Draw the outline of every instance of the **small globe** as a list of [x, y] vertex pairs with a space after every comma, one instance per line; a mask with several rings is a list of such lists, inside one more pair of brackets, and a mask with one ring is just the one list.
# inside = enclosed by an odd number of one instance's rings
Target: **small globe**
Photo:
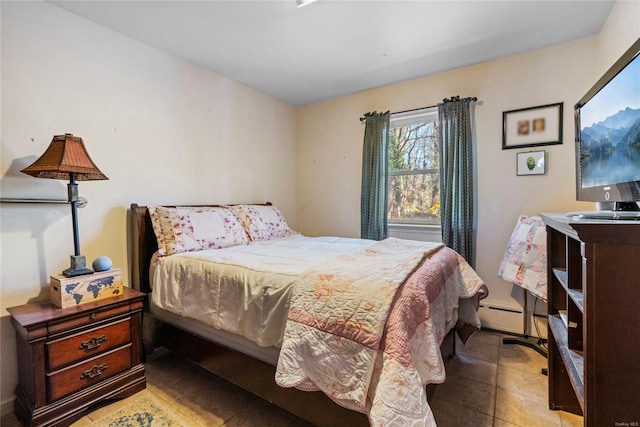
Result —
[[102, 271], [106, 271], [110, 269], [112, 265], [112, 260], [108, 257], [104, 256], [100, 256], [93, 261], [92, 266], [94, 270], [98, 272]]

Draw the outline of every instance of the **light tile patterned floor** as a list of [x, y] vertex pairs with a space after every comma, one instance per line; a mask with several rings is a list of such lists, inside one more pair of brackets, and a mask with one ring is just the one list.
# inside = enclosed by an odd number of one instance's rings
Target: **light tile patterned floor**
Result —
[[447, 381], [438, 387], [430, 404], [439, 427], [489, 426], [498, 427], [576, 427], [584, 425], [582, 417], [560, 411], [552, 411], [548, 409], [547, 377], [542, 374], [542, 369], [547, 367], [547, 360], [532, 349], [524, 346], [502, 344], [502, 335], [491, 332], [481, 331], [472, 337], [465, 346], [458, 345], [457, 354], [447, 368]]
[[[493, 332], [481, 331], [472, 337], [464, 347], [459, 343], [456, 356], [448, 365], [446, 382], [438, 387], [430, 404], [439, 427], [515, 427], [577, 427], [583, 425], [582, 417], [560, 411], [549, 411], [547, 404], [547, 377], [541, 374], [541, 370], [546, 367], [546, 359], [532, 349], [523, 346], [502, 344], [502, 335]], [[188, 421], [190, 427], [217, 427], [266, 426], [309, 427], [308, 424], [246, 392], [224, 382], [168, 352], [161, 349], [155, 351], [148, 359], [146, 366], [148, 383], [146, 393], [151, 393], [166, 403], [166, 408]], [[94, 421], [126, 404], [124, 400], [96, 410], [75, 423], [73, 427], [97, 426]], [[12, 414], [1, 418], [2, 427], [11, 427], [20, 425]]]

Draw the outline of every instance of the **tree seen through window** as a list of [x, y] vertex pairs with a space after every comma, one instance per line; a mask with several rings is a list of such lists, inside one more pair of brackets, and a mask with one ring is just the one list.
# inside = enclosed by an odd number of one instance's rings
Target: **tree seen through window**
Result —
[[388, 222], [393, 223], [440, 224], [439, 169], [439, 157], [438, 126], [437, 121], [423, 118], [412, 123], [392, 126], [389, 142], [389, 174], [388, 197]]

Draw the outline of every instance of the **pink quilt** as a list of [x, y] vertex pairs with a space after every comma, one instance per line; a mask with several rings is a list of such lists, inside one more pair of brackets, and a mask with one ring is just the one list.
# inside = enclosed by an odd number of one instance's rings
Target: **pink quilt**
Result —
[[276, 381], [280, 386], [322, 391], [342, 406], [368, 414], [371, 425], [435, 426], [433, 415], [427, 403], [424, 386], [428, 383], [444, 381], [444, 365], [438, 348], [449, 326], [455, 321], [454, 314], [459, 298], [468, 298], [485, 289], [483, 282], [457, 253], [439, 244], [392, 239], [387, 239], [368, 248], [341, 256], [307, 271], [296, 284], [292, 297], [276, 374]]

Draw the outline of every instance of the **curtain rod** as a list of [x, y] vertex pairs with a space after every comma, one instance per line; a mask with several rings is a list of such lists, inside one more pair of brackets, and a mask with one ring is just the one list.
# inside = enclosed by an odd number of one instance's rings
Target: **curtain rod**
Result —
[[429, 106], [418, 108], [401, 111], [390, 113], [393, 114], [398, 114], [407, 113], [411, 112], [416, 111], [433, 108], [437, 107], [437, 103], [436, 105]]
[[[461, 98], [458, 96], [454, 96], [452, 97], [443, 99], [443, 102], [461, 101], [467, 100], [471, 102], [476, 102], [478, 97], [473, 97]], [[411, 112], [425, 109], [434, 108], [440, 104], [435, 105], [412, 109], [397, 112], [389, 113], [392, 114], [398, 114]], [[368, 116], [378, 114], [375, 110], [373, 113], [367, 113], [359, 119], [361, 122], [366, 120]]]

